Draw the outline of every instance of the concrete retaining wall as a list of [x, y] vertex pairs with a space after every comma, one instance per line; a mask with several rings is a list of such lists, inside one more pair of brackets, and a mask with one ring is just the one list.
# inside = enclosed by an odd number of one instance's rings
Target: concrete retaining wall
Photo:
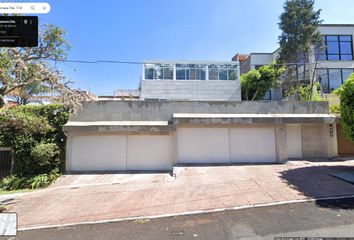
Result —
[[79, 121], [83, 122], [88, 121], [167, 121], [171, 119], [173, 113], [207, 113], [211, 114], [226, 113], [254, 113], [258, 114], [277, 113], [315, 114], [328, 113], [328, 102], [301, 102], [279, 101], [236, 101], [232, 102], [214, 101], [165, 101], [147, 100], [145, 101], [107, 101], [85, 102], [80, 110], [74, 115], [70, 116], [70, 121]]

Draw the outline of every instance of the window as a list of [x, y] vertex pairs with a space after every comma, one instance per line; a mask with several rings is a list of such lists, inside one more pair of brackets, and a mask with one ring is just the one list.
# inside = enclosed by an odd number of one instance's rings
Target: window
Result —
[[329, 87], [330, 92], [331, 92], [336, 89], [340, 87], [342, 83], [341, 70], [339, 69], [329, 69], [328, 73]]
[[342, 69], [342, 76], [343, 84], [353, 73], [353, 69]]
[[208, 67], [209, 80], [233, 80], [237, 79], [237, 67], [232, 65], [228, 65], [224, 64], [225, 65], [220, 65], [210, 64]]
[[208, 68], [209, 80], [218, 80], [218, 70], [217, 65], [209, 65]]
[[270, 90], [266, 92], [264, 98], [264, 100], [271, 100], [271, 90]]
[[205, 71], [206, 67], [205, 65], [193, 64], [176, 64], [176, 80], [206, 80], [206, 78]]
[[329, 93], [336, 89], [340, 87], [354, 71], [354, 69], [317, 69], [316, 72], [317, 72], [317, 76], [322, 88], [323, 93]]
[[167, 80], [173, 80], [173, 66], [168, 64], [145, 64], [144, 69], [145, 75], [145, 79], [149, 79], [150, 80], [154, 79]]
[[326, 69], [321, 69], [317, 70], [318, 81], [320, 82], [322, 89], [322, 90], [324, 93], [328, 93], [329, 92], [328, 79], [328, 70]]
[[350, 35], [324, 35], [323, 37], [324, 43], [326, 47], [324, 48], [320, 48], [316, 50], [316, 56], [317, 60], [330, 60], [328, 61], [335, 60], [353, 60], [353, 43], [352, 36]]
[[213, 64], [185, 63], [167, 64], [157, 63], [155, 64], [144, 64], [143, 68], [145, 80], [235, 80], [239, 79], [238, 70], [239, 65], [230, 63]]

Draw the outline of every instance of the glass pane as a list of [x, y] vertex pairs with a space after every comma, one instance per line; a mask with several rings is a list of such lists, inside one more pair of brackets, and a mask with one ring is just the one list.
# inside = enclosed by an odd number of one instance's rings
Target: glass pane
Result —
[[158, 79], [161, 80], [163, 79], [163, 70], [161, 66], [162, 65], [155, 65], [154, 72], [154, 79]]
[[173, 80], [173, 68], [169, 67], [165, 67], [163, 70], [163, 79], [168, 80]]
[[204, 68], [200, 70], [200, 80], [206, 80], [206, 72], [205, 68], [206, 70], [205, 66], [202, 67]]
[[205, 80], [205, 66], [201, 65], [192, 64], [187, 66], [191, 69], [189, 69], [190, 77], [189, 79], [192, 80]]
[[338, 42], [328, 42], [327, 45], [327, 50], [328, 54], [335, 54], [339, 53], [339, 47]]
[[236, 80], [238, 76], [237, 73], [237, 68], [235, 67], [232, 68], [234, 69], [230, 69], [228, 70], [229, 80]]
[[227, 68], [220, 68], [219, 71], [219, 80], [228, 80]]
[[185, 69], [177, 68], [176, 69], [176, 79], [179, 80], [184, 80], [186, 79], [185, 76], [186, 78], [185, 73]]
[[264, 98], [264, 100], [271, 100], [271, 91], [270, 90], [266, 92]]
[[328, 60], [339, 60], [339, 55], [328, 55]]
[[341, 76], [341, 70], [339, 69], [330, 69], [329, 72], [329, 88], [330, 92], [340, 87], [342, 83]]
[[145, 66], [145, 79], [151, 79], [149, 80], [153, 79], [153, 68], [146, 68]]
[[209, 80], [218, 80], [218, 68], [214, 65], [209, 65]]
[[189, 69], [189, 79], [192, 80], [199, 80], [198, 71], [197, 69], [193, 68], [194, 69]]
[[340, 45], [341, 54], [347, 54], [351, 55], [352, 53], [352, 43], [350, 42], [341, 42]]
[[338, 42], [338, 36], [326, 36], [326, 39], [329, 43], [329, 41], [334, 42], [332, 41]]
[[183, 64], [176, 64], [176, 80], [188, 80], [189, 78], [189, 76], [187, 76], [187, 66]]
[[352, 41], [351, 37], [349, 34], [348, 36], [344, 35], [343, 36], [339, 36], [341, 42], [342, 41]]
[[318, 72], [317, 73], [318, 81], [320, 82], [322, 89], [322, 90], [324, 93], [328, 93], [328, 79], [327, 70], [325, 69], [320, 69], [316, 71]]
[[353, 60], [353, 56], [351, 55], [341, 55], [341, 60]]
[[347, 80], [351, 75], [352, 73], [353, 75], [353, 69], [342, 69], [343, 82]]
[[317, 55], [316, 58], [318, 61], [325, 61], [326, 59], [326, 55], [322, 54], [321, 55]]

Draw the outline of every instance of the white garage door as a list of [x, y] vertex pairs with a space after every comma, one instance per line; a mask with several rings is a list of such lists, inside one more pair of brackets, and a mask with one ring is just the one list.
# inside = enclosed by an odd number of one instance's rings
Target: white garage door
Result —
[[120, 135], [112, 136], [93, 135], [91, 136], [74, 136], [72, 140], [71, 171], [114, 171], [137, 170], [171, 170], [173, 162], [173, 153], [172, 136], [159, 136], [161, 135], [151, 136], [140, 135], [138, 136], [128, 136]]
[[74, 136], [72, 140], [71, 171], [107, 171], [126, 170], [126, 136], [106, 136], [94, 135], [92, 136]]
[[127, 170], [171, 170], [173, 161], [173, 145], [171, 136], [132, 136], [127, 137]]
[[259, 162], [276, 162], [275, 139], [274, 128], [232, 128], [229, 135], [230, 141], [230, 162], [233, 163]]
[[228, 134], [228, 128], [177, 128], [177, 138], [178, 160], [179, 163], [228, 163], [229, 159]]

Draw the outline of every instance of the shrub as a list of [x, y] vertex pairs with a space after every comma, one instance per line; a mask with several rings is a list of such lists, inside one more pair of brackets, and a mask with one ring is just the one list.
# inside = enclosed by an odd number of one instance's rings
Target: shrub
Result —
[[354, 74], [352, 74], [339, 89], [338, 89], [334, 92], [340, 96], [340, 114], [341, 112], [340, 121], [341, 127], [344, 134], [347, 138], [354, 141]]
[[264, 65], [260, 69], [256, 70], [252, 70], [246, 73], [241, 76], [241, 92], [243, 100], [262, 100], [267, 92], [272, 88], [278, 86], [280, 83], [280, 77], [284, 71], [284, 68], [274, 64]]
[[31, 151], [31, 156], [37, 163], [40, 167], [47, 168], [52, 168], [57, 166], [60, 161], [60, 150], [58, 146], [54, 143], [38, 143]]
[[33, 177], [20, 177], [16, 175], [12, 175], [5, 178], [0, 181], [0, 188], [4, 190], [8, 190], [8, 191], [27, 188], [32, 189], [34, 189], [48, 186], [56, 180], [60, 175], [60, 173], [56, 170], [55, 170], [48, 174], [40, 174]]
[[10, 178], [4, 181], [11, 181], [15, 187], [20, 188], [27, 186], [26, 179], [32, 179], [35, 175], [48, 174], [55, 170], [60, 173], [64, 170], [65, 154], [65, 136], [62, 130], [62, 126], [67, 122], [69, 114], [67, 109], [63, 106], [59, 105], [47, 105], [43, 106], [21, 106], [0, 110], [0, 146], [12, 147], [15, 161], [13, 171], [14, 179]]
[[340, 105], [338, 104], [334, 104], [336, 105], [330, 105], [329, 107], [330, 113], [335, 114], [340, 114]]
[[297, 99], [300, 101], [323, 101], [321, 94], [320, 83], [316, 82], [315, 82], [312, 87], [309, 85], [301, 84], [296, 86], [292, 86], [287, 92], [286, 94], [287, 96], [296, 95]]

